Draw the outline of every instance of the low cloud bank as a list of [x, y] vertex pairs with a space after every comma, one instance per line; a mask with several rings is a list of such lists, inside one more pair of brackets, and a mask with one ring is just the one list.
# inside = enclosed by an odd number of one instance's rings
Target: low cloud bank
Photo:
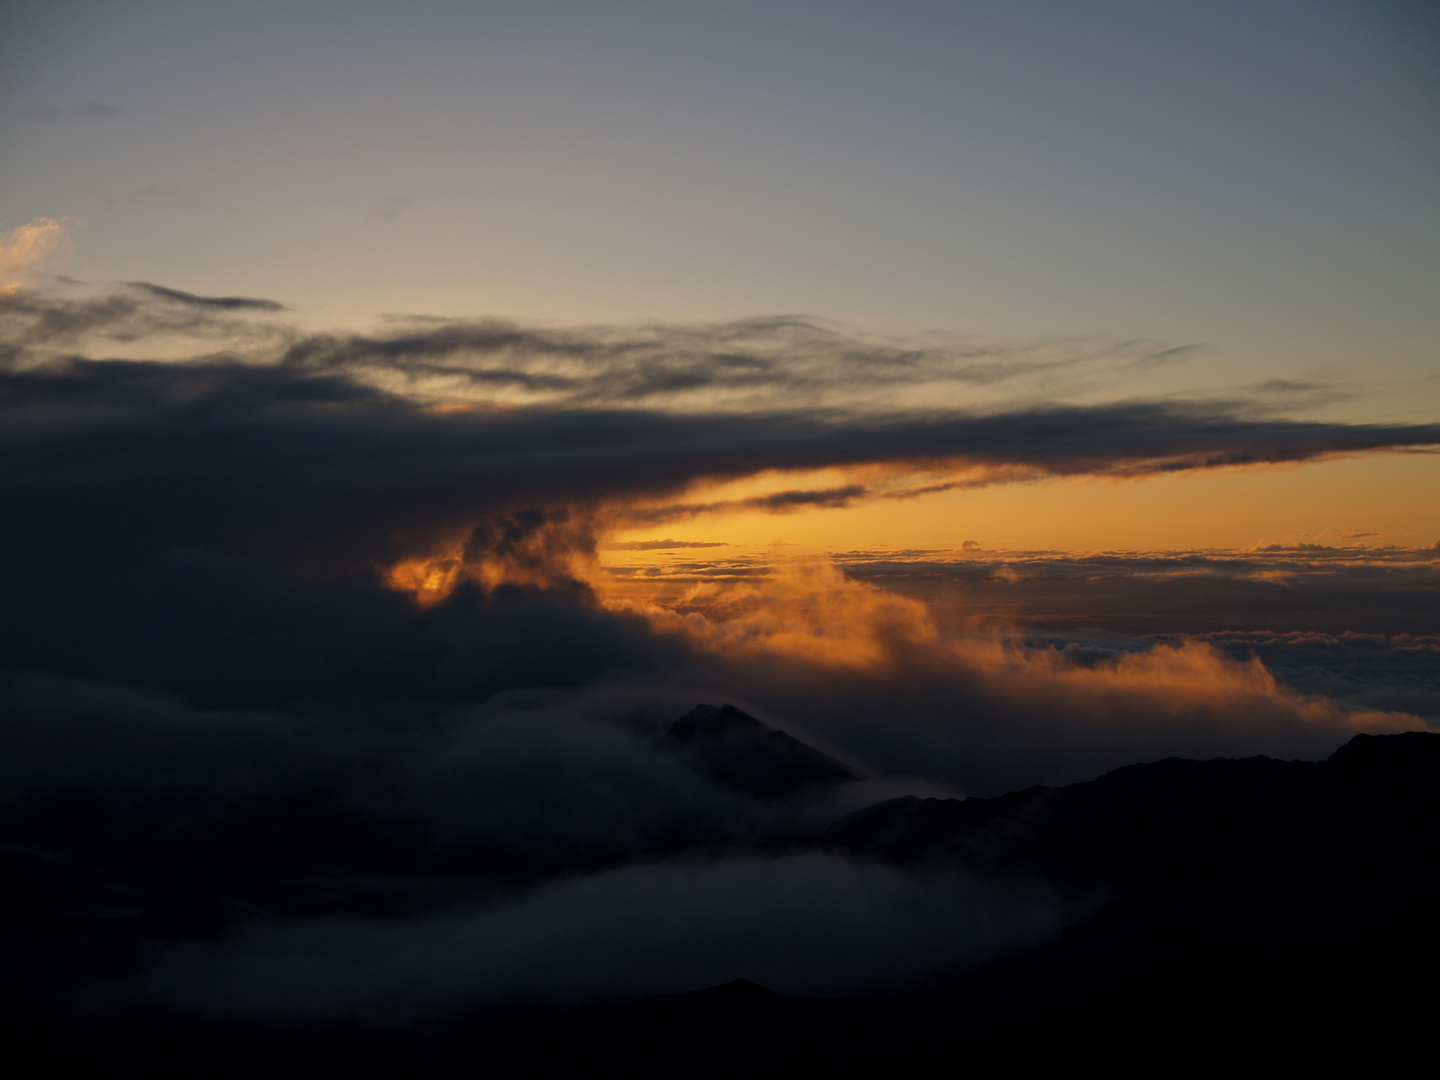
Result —
[[162, 1000], [197, 1008], [281, 1018], [352, 1014], [384, 1020], [430, 1005], [506, 1000], [569, 1002], [686, 991], [743, 978], [795, 995], [840, 995], [895, 988], [961, 963], [971, 963], [1049, 935], [1083, 908], [1065, 904], [1038, 884], [1001, 883], [956, 875], [917, 876], [824, 853], [768, 859], [740, 858], [629, 867], [548, 885], [521, 899], [484, 909], [402, 921], [339, 919], [244, 929], [219, 946], [174, 953], [146, 977], [146, 990]]

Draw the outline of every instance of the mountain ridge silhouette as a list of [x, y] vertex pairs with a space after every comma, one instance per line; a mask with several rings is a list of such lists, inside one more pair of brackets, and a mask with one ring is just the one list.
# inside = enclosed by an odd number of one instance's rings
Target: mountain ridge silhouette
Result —
[[[909, 1076], [1089, 1073], [1182, 1076], [1305, 1072], [1315, 1075], [1418, 1075], [1440, 1064], [1432, 1031], [1440, 941], [1433, 909], [1440, 877], [1440, 734], [1357, 735], [1322, 762], [1177, 758], [1132, 765], [1065, 787], [1034, 787], [992, 798], [891, 800], [848, 814], [801, 845], [919, 874], [962, 872], [1088, 898], [1094, 912], [1049, 941], [971, 968], [947, 971], [906, 992], [832, 999], [791, 997], [743, 980], [680, 994], [563, 1009], [511, 1005], [440, 1016], [411, 1030], [338, 1021], [282, 1025], [142, 1009], [80, 1016], [10, 993], [3, 1023], [12, 1048], [44, 1051], [53, 1075], [108, 1061], [140, 1062], [154, 1075], [191, 1075], [200, 1059], [211, 1076], [327, 1072], [376, 1077], [418, 1070], [430, 1076], [527, 1075], [598, 1066], [645, 1075], [762, 1076], [899, 1072]], [[697, 722], [674, 735], [681, 747], [703, 742], [705, 723]], [[756, 732], [745, 720], [701, 714], [714, 727]]]

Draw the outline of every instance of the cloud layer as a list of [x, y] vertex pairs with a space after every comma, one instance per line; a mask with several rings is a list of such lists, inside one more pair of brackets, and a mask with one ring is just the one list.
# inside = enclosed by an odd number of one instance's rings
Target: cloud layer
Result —
[[[887, 343], [796, 318], [684, 327], [537, 329], [490, 322], [399, 320], [374, 335], [312, 334], [283, 321], [278, 303], [138, 283], [110, 291], [16, 292], [0, 299], [0, 795], [1, 855], [13, 865], [16, 963], [53, 994], [106, 993], [268, 1014], [383, 1013], [435, 1000], [580, 999], [686, 989], [741, 976], [806, 994], [900, 985], [1051, 933], [1076, 910], [1031, 883], [882, 870], [812, 846], [826, 825], [847, 811], [896, 794], [994, 793], [1174, 754], [1324, 757], [1355, 730], [1415, 727], [1434, 712], [1433, 552], [1281, 551], [1110, 557], [915, 553], [753, 565], [712, 544], [681, 569], [683, 596], [623, 596], [596, 567], [596, 551], [617, 523], [672, 520], [709, 509], [703, 486], [775, 471], [836, 470], [841, 482], [740, 497], [746, 509], [776, 512], [1042, 476], [1131, 476], [1436, 445], [1440, 427], [1306, 422], [1238, 402], [1015, 403], [978, 410], [943, 404], [955, 385], [1032, 387], [1045, 372], [1176, 360], [1152, 346], [960, 348], [953, 342]], [[665, 726], [698, 702], [733, 702], [839, 760], [861, 780], [787, 799], [754, 798], [710, 781], [665, 747]], [[666, 539], [627, 545], [636, 552], [707, 547]], [[1178, 584], [1200, 578], [1206, 596], [1181, 602]]]
[[151, 992], [190, 1006], [284, 1018], [342, 1015], [400, 1017], [429, 1002], [480, 1004], [488, 1000], [569, 1002], [683, 992], [744, 978], [791, 994], [833, 996], [896, 988], [921, 976], [1047, 937], [1082, 908], [1063, 903], [1040, 886], [1005, 885], [957, 875], [927, 878], [830, 854], [815, 853], [767, 859], [739, 858], [633, 866], [548, 885], [515, 902], [412, 921], [323, 920], [250, 930], [217, 949], [176, 953], [147, 977]]
[[[240, 298], [209, 298], [144, 284], [124, 293], [72, 299], [17, 294], [0, 307], [0, 428], [10, 466], [0, 478], [0, 493], [13, 511], [0, 537], [4, 557], [25, 562], [123, 560], [174, 547], [262, 554], [310, 567], [348, 570], [427, 555], [517, 511], [626, 514], [660, 521], [714, 508], [675, 500], [694, 484], [782, 470], [885, 466], [948, 472], [964, 485], [1070, 475], [1138, 476], [1168, 471], [1309, 460], [1340, 454], [1440, 443], [1440, 425], [1400, 426], [1303, 422], [1260, 413], [1249, 404], [1121, 402], [1088, 406], [1036, 405], [984, 412], [852, 403], [794, 407], [796, 380], [825, 378], [834, 386], [935, 385], [954, 373], [827, 334], [790, 354], [782, 347], [796, 322], [763, 328], [782, 335], [763, 360], [743, 351], [728, 327], [651, 331], [649, 350], [664, 358], [668, 378], [714, 388], [716, 367], [768, 371], [765, 396], [739, 412], [722, 395], [705, 408], [675, 409], [664, 391], [626, 383], [633, 363], [626, 352], [575, 331], [541, 348], [519, 330], [447, 323], [342, 343], [253, 320], [270, 303]], [[513, 359], [515, 379], [550, 385], [549, 358], [568, 355], [581, 372], [545, 400], [516, 403], [475, 391], [495, 385], [495, 357]], [[884, 486], [852, 483], [817, 491], [784, 491], [756, 498], [752, 509], [834, 506], [894, 493]], [[210, 350], [181, 361], [89, 359], [79, 349], [177, 339], [202, 341]], [[436, 356], [459, 384], [427, 383]]]

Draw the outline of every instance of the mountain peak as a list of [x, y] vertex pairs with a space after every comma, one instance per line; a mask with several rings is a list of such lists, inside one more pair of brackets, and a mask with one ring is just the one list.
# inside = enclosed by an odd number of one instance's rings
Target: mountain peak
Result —
[[856, 774], [826, 754], [784, 732], [772, 728], [734, 706], [701, 704], [674, 722], [666, 734], [666, 741], [677, 748], [683, 761], [715, 783], [764, 799], [782, 799], [808, 788], [821, 787], [858, 779]]
[[743, 732], [757, 734], [770, 729], [760, 721], [730, 704], [714, 705], [701, 703], [673, 723], [667, 733], [668, 737], [681, 745], [689, 745], [698, 739], [716, 738]]

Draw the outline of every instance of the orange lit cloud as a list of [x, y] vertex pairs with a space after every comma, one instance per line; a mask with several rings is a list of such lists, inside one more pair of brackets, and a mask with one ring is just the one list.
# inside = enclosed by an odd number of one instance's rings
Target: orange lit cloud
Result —
[[[641, 586], [610, 600], [619, 610], [644, 611], [657, 631], [687, 641], [707, 679], [766, 706], [883, 769], [950, 777], [971, 792], [999, 791], [1040, 778], [1063, 783], [1127, 762], [1162, 757], [1266, 754], [1285, 757], [1322, 755], [1357, 731], [1425, 730], [1426, 722], [1412, 708], [1434, 711], [1437, 702], [1420, 694], [1405, 699], [1392, 688], [1429, 671], [1427, 655], [1367, 691], [1364, 686], [1338, 699], [1291, 685], [1257, 655], [1239, 653], [1222, 639], [1125, 640], [1110, 649], [1063, 648], [1012, 624], [944, 616], [931, 603], [848, 577], [830, 559], [787, 559], [749, 574], [715, 575], [648, 607], [634, 599]], [[1319, 663], [1343, 668], [1355, 651], [1341, 647]], [[1393, 660], [1402, 649], [1382, 644], [1376, 655]], [[1301, 674], [1316, 662], [1299, 656]]]
[[948, 672], [983, 685], [987, 694], [1028, 713], [1061, 707], [1085, 722], [1103, 723], [1108, 716], [1146, 716], [1157, 725], [1263, 714], [1303, 724], [1342, 725], [1390, 730], [1424, 727], [1416, 717], [1375, 711], [1348, 714], [1329, 701], [1308, 697], [1281, 685], [1257, 657], [1240, 662], [1204, 642], [1187, 639], [1091, 664], [1080, 663], [1056, 649], [1028, 647], [1011, 628], [976, 625], [962, 634], [942, 634], [926, 604], [848, 577], [828, 558], [778, 560], [764, 575], [728, 584], [693, 584], [673, 608], [650, 608], [657, 628], [683, 634], [700, 647], [738, 660], [785, 657], [819, 668]]
[[503, 583], [549, 587], [566, 582], [581, 582], [596, 575], [594, 525], [589, 516], [565, 510], [550, 511], [530, 510], [506, 515], [476, 524], [464, 538], [453, 542], [428, 557], [405, 559], [383, 570], [388, 586], [411, 595], [425, 607], [446, 598], [460, 585], [469, 581], [489, 590]]
[[777, 561], [763, 577], [724, 586], [705, 583], [695, 585], [678, 599], [682, 613], [653, 606], [650, 610], [658, 628], [683, 634], [704, 648], [738, 656], [767, 653], [795, 657], [820, 665], [875, 667], [893, 659], [897, 651], [934, 645], [937, 633], [925, 605], [879, 588], [850, 580], [829, 560], [800, 558]]
[[[1350, 706], [1288, 686], [1258, 656], [1239, 657], [1195, 636], [1143, 643], [1097, 657], [1026, 639], [1019, 626], [990, 618], [941, 618], [925, 596], [907, 596], [848, 575], [832, 558], [768, 556], [759, 561], [730, 558], [627, 576], [603, 571], [592, 561], [559, 556], [578, 534], [576, 521], [538, 522], [532, 532], [510, 529], [529, 559], [467, 562], [459, 548], [451, 560], [392, 571], [391, 582], [430, 603], [467, 576], [492, 584], [505, 578], [530, 583], [561, 572], [587, 578], [599, 602], [617, 612], [645, 616], [656, 633], [681, 639], [703, 663], [727, 672], [728, 685], [779, 685], [783, 694], [811, 685], [816, 696], [832, 695], [844, 684], [891, 702], [892, 708], [923, 712], [948, 699], [962, 731], [975, 711], [1008, 729], [1001, 742], [1053, 741], [1059, 747], [1078, 741], [1175, 751], [1176, 746], [1213, 747], [1234, 743], [1263, 751], [1309, 740], [1321, 745], [1354, 730], [1387, 731], [1425, 728], [1421, 718], [1402, 709]], [[968, 565], [986, 566], [999, 587], [1018, 587], [1039, 575], [969, 550], [951, 557]], [[1254, 571], [1241, 568], [1235, 576], [1254, 580]], [[917, 692], [928, 701], [905, 704]]]
[[[650, 693], [735, 702], [810, 729], [878, 772], [937, 778], [977, 791], [1084, 776], [1147, 756], [1252, 753], [1324, 756], [1357, 724], [1409, 727], [1440, 712], [1440, 688], [1412, 648], [1358, 643], [1345, 633], [1433, 635], [1437, 580], [1429, 547], [1440, 530], [1431, 489], [1440, 455], [1406, 451], [1440, 445], [1440, 425], [1353, 423], [1290, 418], [1253, 400], [952, 403], [959, 385], [1002, 385], [958, 354], [887, 352], [865, 337], [799, 322], [551, 331], [483, 321], [401, 321], [373, 334], [313, 334], [274, 320], [278, 302], [133, 283], [104, 295], [68, 287], [0, 299], [0, 430], [17, 466], [4, 473], [0, 560], [36, 581], [67, 575], [201, 573], [200, 565], [264, 566], [324, 589], [355, 589], [416, 642], [410, 692], [429, 700], [439, 679], [456, 702], [514, 690], [560, 693], [605, 679], [637, 700]], [[392, 662], [384, 648], [335, 676], [337, 686]], [[1232, 636], [1322, 630], [1330, 644]], [[1331, 542], [1361, 532], [1377, 546], [1336, 554]]]
[[23, 278], [48, 256], [60, 249], [69, 240], [64, 219], [38, 218], [31, 222], [0, 233], [0, 294], [14, 294], [21, 286]]

